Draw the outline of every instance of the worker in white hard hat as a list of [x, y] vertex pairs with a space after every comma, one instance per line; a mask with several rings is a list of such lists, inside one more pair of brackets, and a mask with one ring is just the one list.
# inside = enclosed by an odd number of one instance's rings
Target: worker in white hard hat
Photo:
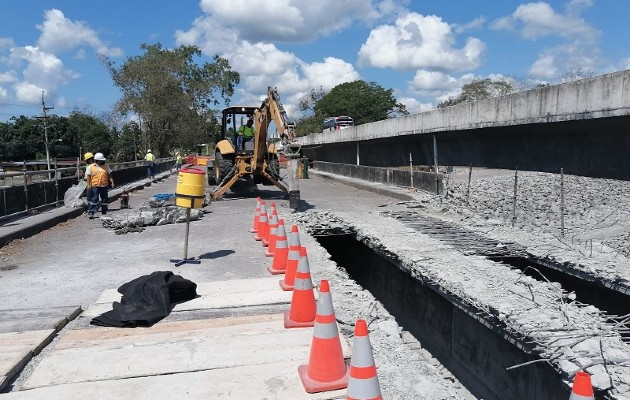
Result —
[[145, 157], [145, 158], [147, 169], [148, 177], [152, 179], [154, 178], [155, 157], [155, 156], [149, 148]]
[[94, 156], [94, 163], [90, 165], [86, 172], [87, 178], [87, 189], [89, 194], [88, 199], [88, 215], [91, 220], [94, 216], [98, 204], [99, 196], [101, 200], [101, 214], [106, 216], [108, 209], [108, 191], [109, 187], [114, 188], [115, 186], [110, 167], [106, 163], [106, 159], [102, 153], [96, 153]]

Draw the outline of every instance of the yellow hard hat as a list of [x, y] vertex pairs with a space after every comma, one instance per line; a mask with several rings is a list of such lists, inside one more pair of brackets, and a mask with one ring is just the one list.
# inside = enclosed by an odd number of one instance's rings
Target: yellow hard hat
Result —
[[89, 152], [88, 152], [84, 154], [84, 161], [86, 161], [91, 158], [95, 158], [94, 157], [93, 153]]

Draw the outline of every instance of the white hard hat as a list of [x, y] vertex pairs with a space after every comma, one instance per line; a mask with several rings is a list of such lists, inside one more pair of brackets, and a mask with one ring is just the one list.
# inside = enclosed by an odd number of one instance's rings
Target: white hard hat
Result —
[[94, 160], [99, 161], [106, 161], [106, 159], [103, 154], [99, 152], [100, 153], [96, 153], [94, 157]]
[[151, 152], [150, 148], [148, 151], [147, 149], [147, 153], [151, 153]]

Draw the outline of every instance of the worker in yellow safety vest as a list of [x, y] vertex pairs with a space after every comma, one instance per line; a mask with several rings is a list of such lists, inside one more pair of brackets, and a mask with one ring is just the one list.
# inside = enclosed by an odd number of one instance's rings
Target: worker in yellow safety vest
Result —
[[237, 141], [237, 145], [238, 149], [243, 150], [245, 143], [253, 139], [255, 131], [253, 125], [253, 119], [249, 118], [245, 125], [241, 125], [237, 132], [238, 136]]
[[115, 185], [112, 176], [112, 171], [106, 163], [106, 159], [102, 153], [96, 153], [94, 156], [94, 163], [88, 166], [86, 173], [87, 180], [88, 200], [88, 215], [91, 220], [94, 216], [98, 204], [99, 196], [101, 200], [101, 214], [106, 216], [108, 209], [108, 191], [109, 187], [114, 188]]
[[153, 155], [150, 149], [148, 149], [145, 158], [147, 168], [148, 178], [154, 179], [155, 156], [154, 153]]

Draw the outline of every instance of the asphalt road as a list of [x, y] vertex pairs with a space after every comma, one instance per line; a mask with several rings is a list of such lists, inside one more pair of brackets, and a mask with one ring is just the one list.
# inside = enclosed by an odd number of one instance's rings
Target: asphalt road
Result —
[[[188, 264], [176, 267], [168, 260], [183, 257], [185, 224], [175, 224], [147, 227], [144, 232], [117, 235], [101, 226], [99, 219], [76, 218], [27, 239], [15, 241], [0, 249], [0, 291], [2, 300], [0, 310], [9, 310], [77, 305], [85, 307], [94, 302], [103, 290], [117, 287], [139, 276], [158, 270], [171, 270], [194, 282], [202, 282], [268, 276], [266, 260], [261, 264], [261, 248], [248, 231], [252, 223], [257, 194], [276, 203], [281, 217], [291, 212], [282, 192], [276, 188], [259, 185], [259, 192], [243, 197], [229, 195], [205, 208], [206, 213], [202, 220], [191, 222], [188, 255], [202, 258], [200, 265]], [[369, 208], [392, 201], [392, 199], [332, 182], [325, 182], [313, 175], [312, 179], [300, 181], [304, 208], [329, 209], [346, 209]], [[132, 210], [139, 208], [146, 199], [157, 193], [175, 193], [176, 180], [172, 177], [145, 189], [132, 193], [130, 200]], [[110, 215], [125, 213], [116, 201], [110, 208]]]

